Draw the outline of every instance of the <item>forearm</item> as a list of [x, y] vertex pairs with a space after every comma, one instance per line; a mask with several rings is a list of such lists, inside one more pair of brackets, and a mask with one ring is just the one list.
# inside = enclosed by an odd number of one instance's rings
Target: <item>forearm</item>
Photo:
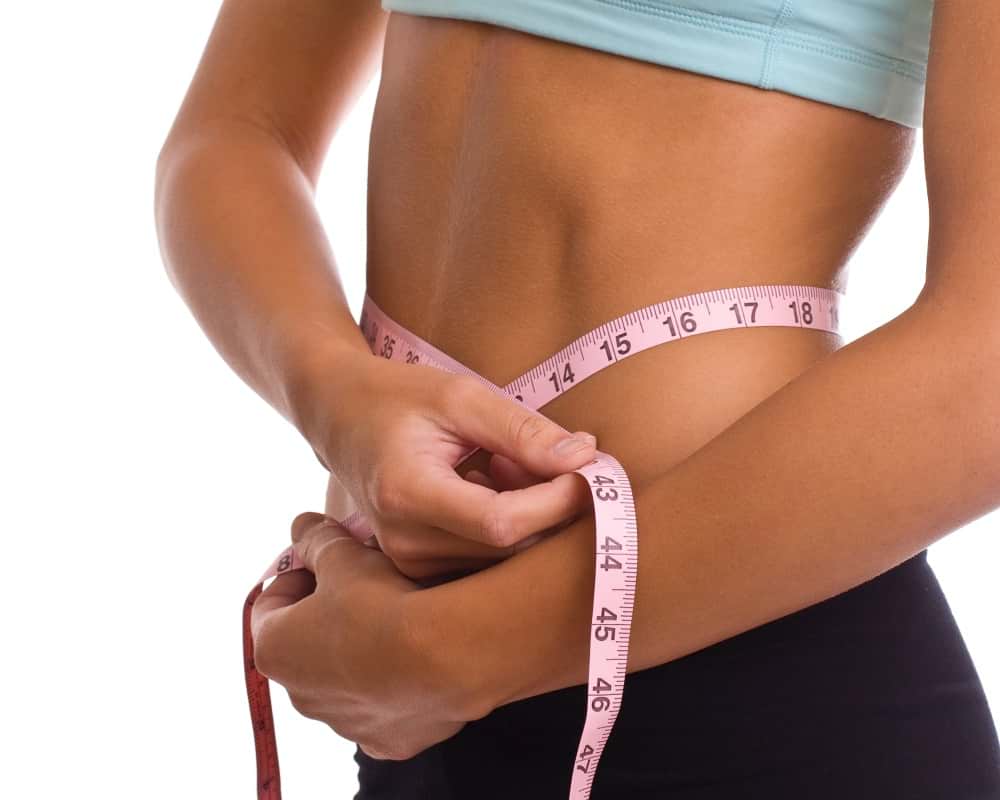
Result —
[[[1000, 427], [995, 412], [998, 393], [996, 325], [984, 314], [957, 319], [939, 304], [928, 300], [832, 354], [780, 389], [678, 466], [636, 492], [639, 564], [629, 663], [629, 672], [666, 662], [849, 589], [902, 562], [944, 534], [1000, 505]], [[463, 707], [480, 714], [507, 702], [586, 681], [594, 566], [594, 522], [588, 518], [488, 570], [412, 595], [410, 617], [441, 670], [462, 667]]]
[[312, 185], [289, 152], [271, 135], [255, 125], [232, 122], [213, 130], [189, 133], [164, 148], [157, 165], [156, 220], [163, 260], [173, 283], [220, 354], [255, 391], [301, 429], [296, 399], [299, 386], [321, 367], [331, 379], [336, 377], [332, 367], [355, 354], [371, 355], [345, 299], [334, 259], [315, 205]]

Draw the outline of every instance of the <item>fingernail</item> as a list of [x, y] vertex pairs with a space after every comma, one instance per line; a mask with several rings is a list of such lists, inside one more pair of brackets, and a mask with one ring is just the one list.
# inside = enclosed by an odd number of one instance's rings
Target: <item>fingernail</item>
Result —
[[556, 455], [563, 456], [572, 454], [588, 447], [591, 443], [583, 439], [574, 436], [563, 439], [553, 447], [553, 451]]

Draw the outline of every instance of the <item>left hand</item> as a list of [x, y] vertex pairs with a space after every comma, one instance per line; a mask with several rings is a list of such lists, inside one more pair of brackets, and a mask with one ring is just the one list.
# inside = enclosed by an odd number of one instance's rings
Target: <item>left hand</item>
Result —
[[404, 599], [420, 586], [402, 575], [384, 553], [359, 543], [333, 519], [309, 511], [296, 517], [291, 528], [294, 546], [308, 569], [278, 576], [254, 603], [251, 620], [257, 669], [286, 688], [293, 705], [302, 715], [325, 722], [340, 735], [357, 743], [367, 755], [382, 759], [406, 759], [455, 734], [466, 724], [448, 706], [449, 682], [434, 671], [422, 656], [404, 614]]

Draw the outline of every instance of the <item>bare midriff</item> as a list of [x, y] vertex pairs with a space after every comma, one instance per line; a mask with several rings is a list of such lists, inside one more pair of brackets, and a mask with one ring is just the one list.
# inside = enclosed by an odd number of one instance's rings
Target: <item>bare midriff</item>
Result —
[[[760, 284], [803, 284], [846, 291], [847, 261], [904, 172], [912, 151], [913, 129], [851, 110], [473, 22], [395, 14], [390, 19], [371, 137], [368, 192], [367, 291], [393, 319], [501, 386], [593, 327], [650, 303], [705, 290]], [[636, 488], [664, 473], [786, 383], [844, 343], [840, 336], [815, 330], [771, 327], [719, 331], [644, 351], [584, 381], [541, 410], [569, 430], [588, 430], [623, 464]], [[486, 453], [479, 453], [458, 468], [483, 467]], [[338, 513], [331, 488], [326, 512]]]

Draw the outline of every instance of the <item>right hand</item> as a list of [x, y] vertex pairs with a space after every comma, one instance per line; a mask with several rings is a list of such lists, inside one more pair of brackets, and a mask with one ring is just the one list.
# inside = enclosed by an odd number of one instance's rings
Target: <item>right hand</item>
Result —
[[[356, 354], [339, 368], [340, 380], [311, 382], [300, 427], [322, 463], [334, 473], [374, 529], [379, 546], [405, 576], [418, 580], [488, 566], [533, 543], [547, 529], [567, 524], [590, 506], [591, 496], [585, 481], [571, 472], [594, 458], [597, 444], [586, 439], [562, 453], [552, 447], [573, 434], [545, 416], [487, 388], [477, 379], [421, 364], [401, 364], [366, 354]], [[462, 477], [454, 466], [465, 451], [476, 445], [492, 453], [489, 477], [481, 472]]]

